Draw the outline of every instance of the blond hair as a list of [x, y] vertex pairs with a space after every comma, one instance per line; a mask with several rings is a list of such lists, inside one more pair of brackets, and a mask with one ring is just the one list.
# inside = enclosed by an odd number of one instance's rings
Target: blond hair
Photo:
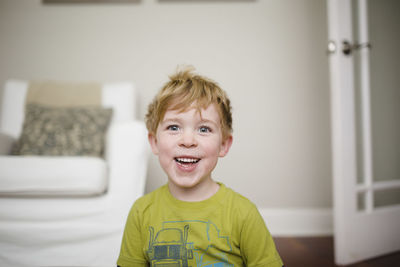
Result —
[[190, 66], [185, 66], [177, 70], [175, 74], [169, 76], [170, 80], [164, 85], [149, 105], [145, 120], [146, 120], [146, 126], [150, 134], [155, 135], [159, 124], [162, 120], [167, 110], [175, 110], [184, 111], [188, 109], [194, 104], [196, 109], [200, 110], [206, 108], [212, 104], [216, 104], [221, 121], [222, 134], [224, 139], [230, 136], [232, 129], [232, 118], [230, 101], [225, 91], [221, 89], [217, 83], [208, 78], [199, 75], [194, 72], [194, 68]]

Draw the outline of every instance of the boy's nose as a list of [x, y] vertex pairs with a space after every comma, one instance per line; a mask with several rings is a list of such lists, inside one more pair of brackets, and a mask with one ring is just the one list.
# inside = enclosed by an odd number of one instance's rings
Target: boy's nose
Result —
[[181, 137], [180, 141], [180, 145], [186, 147], [193, 147], [197, 146], [197, 142], [195, 137], [195, 133], [191, 132], [193, 131], [185, 130], [187, 131], [184, 131]]

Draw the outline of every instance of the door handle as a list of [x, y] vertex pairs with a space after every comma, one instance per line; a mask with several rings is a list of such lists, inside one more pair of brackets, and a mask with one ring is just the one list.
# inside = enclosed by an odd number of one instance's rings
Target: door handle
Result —
[[354, 49], [355, 50], [356, 50], [364, 48], [370, 49], [372, 47], [370, 43], [369, 42], [365, 43], [356, 43], [352, 44], [349, 42], [345, 40], [342, 43], [342, 51], [344, 55], [351, 55]]

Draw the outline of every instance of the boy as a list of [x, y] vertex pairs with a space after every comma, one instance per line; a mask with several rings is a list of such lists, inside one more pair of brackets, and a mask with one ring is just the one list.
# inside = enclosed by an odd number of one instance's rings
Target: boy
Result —
[[131, 210], [126, 223], [120, 254], [117, 264], [122, 267], [135, 266], [202, 266], [215, 267], [248, 266], [264, 266], [279, 267], [283, 265], [272, 239], [255, 205], [245, 198], [224, 185], [213, 180], [211, 174], [217, 163], [219, 157], [224, 157], [228, 152], [232, 143], [232, 122], [230, 102], [225, 92], [214, 82], [204, 77], [195, 74], [191, 68], [185, 68], [171, 77], [149, 106], [146, 118], [146, 125], [149, 132], [148, 137], [153, 153], [157, 155], [161, 166], [169, 178], [167, 184], [137, 200]]

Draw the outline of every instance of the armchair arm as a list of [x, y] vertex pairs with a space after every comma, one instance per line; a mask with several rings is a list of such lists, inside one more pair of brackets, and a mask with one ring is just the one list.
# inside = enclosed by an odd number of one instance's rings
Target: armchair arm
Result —
[[11, 136], [4, 133], [0, 132], [0, 155], [8, 155], [11, 151], [12, 146], [13, 144], [16, 140], [15, 138]]
[[118, 207], [122, 208], [130, 207], [136, 199], [144, 194], [146, 175], [149, 153], [150, 152], [147, 137], [147, 131], [143, 122], [139, 121], [130, 121], [128, 122], [118, 122], [111, 124], [108, 134], [105, 154], [106, 160], [109, 165], [109, 187], [108, 192], [113, 199], [112, 203], [118, 203], [127, 207]]

